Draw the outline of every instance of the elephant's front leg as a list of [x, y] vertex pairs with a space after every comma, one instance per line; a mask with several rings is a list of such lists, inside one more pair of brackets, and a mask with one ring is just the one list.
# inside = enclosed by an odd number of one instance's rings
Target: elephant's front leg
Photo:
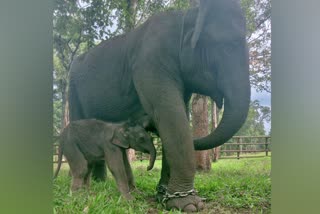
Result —
[[128, 179], [125, 167], [125, 164], [123, 160], [123, 155], [126, 155], [124, 150], [116, 147], [110, 148], [106, 151], [105, 152], [105, 159], [110, 170], [116, 182], [118, 189], [123, 197], [127, 200], [133, 200], [134, 198], [130, 193], [128, 182], [129, 182]]
[[145, 76], [148, 80], [141, 81], [136, 79], [135, 84], [141, 102], [146, 111], [153, 119], [159, 132], [166, 158], [170, 171], [170, 176], [167, 191], [163, 200], [163, 202], [167, 209], [180, 209], [187, 212], [200, 210], [204, 207], [200, 197], [196, 196], [194, 193], [194, 181], [195, 171], [194, 148], [191, 134], [181, 91], [176, 86], [174, 81], [155, 78], [151, 76]]
[[169, 177], [169, 180], [166, 193], [162, 201], [166, 204], [166, 208], [171, 209], [175, 208], [190, 212], [191, 211], [197, 211], [203, 208], [203, 204], [200, 198], [195, 195], [194, 186], [195, 167], [194, 158], [194, 148], [187, 118], [185, 113], [178, 113], [185, 108], [181, 108], [180, 111], [173, 111], [165, 110], [160, 114], [161, 110], [155, 110], [159, 112], [158, 119], [159, 117], [158, 125], [160, 134], [163, 144], [165, 155], [169, 170], [169, 176], [164, 169], [162, 179]]
[[161, 173], [161, 177], [157, 186], [156, 189], [157, 194], [156, 197], [159, 202], [162, 202], [164, 196], [167, 190], [168, 185], [170, 177], [170, 169], [167, 161], [166, 158], [165, 152], [163, 146], [162, 149], [162, 164]]

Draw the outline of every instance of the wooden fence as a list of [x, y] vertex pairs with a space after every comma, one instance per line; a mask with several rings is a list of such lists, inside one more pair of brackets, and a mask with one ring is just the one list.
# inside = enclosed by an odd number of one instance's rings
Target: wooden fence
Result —
[[269, 136], [235, 136], [226, 143], [220, 147], [220, 159], [224, 159], [235, 158], [239, 159], [242, 158], [251, 158], [267, 156], [271, 156], [271, 137]]
[[[253, 158], [267, 156], [271, 156], [271, 136], [235, 136], [226, 143], [220, 147], [220, 152], [219, 159], [230, 159], [234, 158], [238, 159], [243, 158]], [[157, 151], [157, 159], [161, 160], [162, 156], [162, 151], [161, 142], [159, 138], [152, 138]], [[58, 144], [54, 142], [53, 147], [53, 162], [57, 164], [58, 156]], [[144, 154], [140, 152], [136, 152], [136, 160], [144, 160], [148, 159], [148, 155]], [[65, 158], [63, 158], [63, 162], [66, 162]], [[248, 155], [249, 152], [252, 155]], [[262, 154], [263, 151], [263, 156]]]

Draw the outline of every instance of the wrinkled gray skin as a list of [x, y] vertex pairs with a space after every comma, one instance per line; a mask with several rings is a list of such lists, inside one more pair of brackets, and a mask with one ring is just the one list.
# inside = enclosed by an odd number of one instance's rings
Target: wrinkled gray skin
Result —
[[[194, 8], [187, 11], [176, 11], [164, 12], [151, 17], [141, 26], [122, 36], [101, 43], [75, 60], [70, 71], [70, 85], [69, 92], [70, 120], [89, 118], [97, 118], [102, 120], [115, 122], [130, 119], [139, 121], [142, 116], [149, 115], [163, 143], [163, 156], [161, 178], [158, 185], [166, 186], [168, 193], [185, 192], [194, 188], [195, 165], [194, 161], [194, 150], [204, 150], [213, 148], [223, 144], [239, 130], [245, 121], [249, 109], [250, 93], [248, 53], [246, 38], [246, 32], [245, 19], [238, 0], [202, 0], [198, 9]], [[224, 104], [224, 112], [221, 121], [214, 132], [203, 138], [193, 140], [186, 112], [186, 105], [192, 93], [196, 93], [209, 96], [214, 100], [220, 109]], [[204, 207], [199, 196], [189, 196], [167, 200], [166, 209], [172, 209], [176, 208], [189, 212], [200, 210]], [[103, 167], [96, 167], [95, 173], [103, 176]]]
[[65, 128], [60, 137], [58, 165], [54, 178], [58, 175], [61, 165], [63, 155], [65, 156], [69, 164], [72, 176], [72, 181], [71, 190], [75, 191], [83, 187], [89, 187], [90, 181], [90, 176], [94, 163], [101, 160], [106, 161], [107, 164], [116, 181], [119, 190], [125, 199], [132, 200], [133, 198], [130, 193], [131, 190], [135, 189], [135, 183], [131, 168], [126, 153], [126, 149], [131, 148], [135, 149], [135, 150], [150, 154], [150, 162], [147, 170], [151, 170], [153, 168], [156, 156], [156, 151], [150, 136], [142, 126], [135, 126], [133, 127], [121, 124], [104, 123], [106, 122], [93, 119], [89, 119], [87, 120], [80, 120], [72, 122]]

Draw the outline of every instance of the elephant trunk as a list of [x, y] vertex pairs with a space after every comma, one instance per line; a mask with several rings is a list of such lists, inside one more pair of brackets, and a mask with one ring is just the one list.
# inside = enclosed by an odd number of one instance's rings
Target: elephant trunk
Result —
[[154, 146], [153, 146], [149, 153], [150, 154], [149, 165], [147, 168], [148, 171], [152, 169], [154, 166], [154, 165], [156, 158], [156, 150]]
[[[222, 88], [224, 100], [224, 112], [221, 121], [216, 129], [212, 133], [205, 137], [194, 140], [194, 146], [195, 150], [205, 150], [214, 148], [219, 146], [223, 144], [229, 140], [241, 127], [244, 123], [247, 117], [250, 101], [250, 90], [249, 71], [248, 58], [246, 53], [241, 54], [243, 55], [237, 54], [238, 57], [243, 56], [235, 60], [235, 58], [231, 59], [227, 59], [226, 62], [230, 62], [232, 59], [234, 63], [226, 63], [223, 65], [221, 65], [222, 69], [225, 73], [225, 77], [222, 81], [222, 86], [219, 88]], [[237, 69], [236, 73], [234, 69]]]

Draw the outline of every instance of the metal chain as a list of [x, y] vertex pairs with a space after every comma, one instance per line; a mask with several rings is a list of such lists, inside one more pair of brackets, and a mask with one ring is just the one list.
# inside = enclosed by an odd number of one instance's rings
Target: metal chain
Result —
[[156, 188], [157, 193], [163, 194], [164, 195], [167, 191], [167, 186], [163, 185], [158, 185]]
[[197, 191], [193, 189], [191, 190], [190, 190], [186, 192], [176, 192], [172, 194], [169, 194], [167, 191], [163, 197], [162, 202], [162, 203], [165, 207], [165, 203], [169, 200], [173, 198], [181, 198], [185, 197], [189, 195], [196, 195], [197, 193]]

